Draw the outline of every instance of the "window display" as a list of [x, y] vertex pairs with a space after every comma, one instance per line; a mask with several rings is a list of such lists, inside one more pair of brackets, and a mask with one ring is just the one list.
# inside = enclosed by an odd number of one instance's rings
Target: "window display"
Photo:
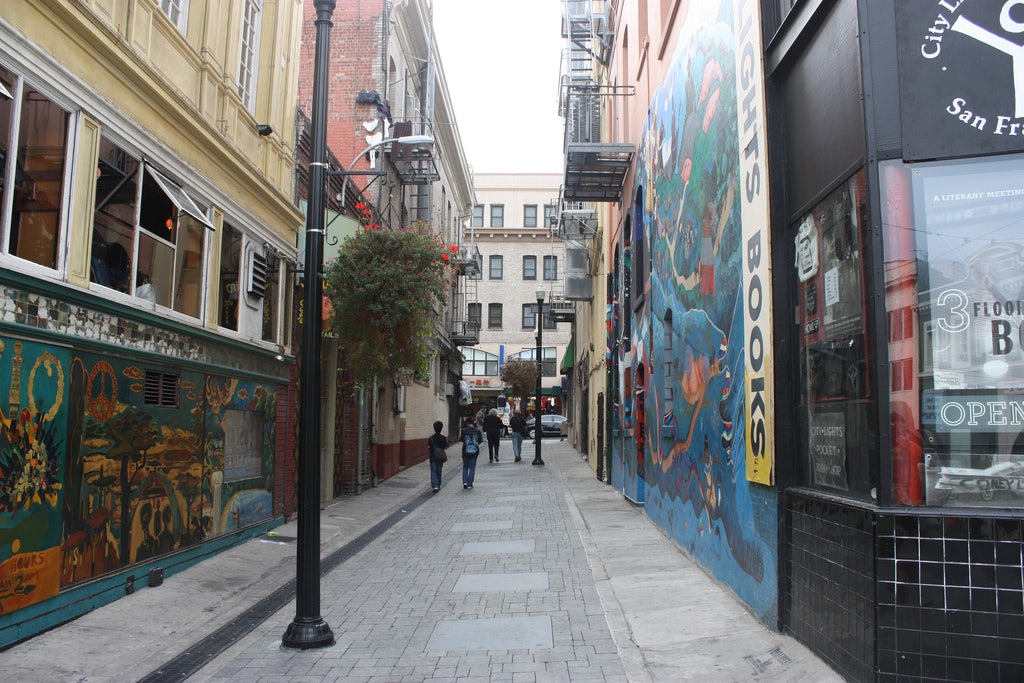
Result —
[[861, 498], [877, 497], [876, 457], [870, 435], [871, 407], [867, 367], [863, 248], [866, 217], [866, 175], [862, 170], [832, 192], [801, 219], [794, 229], [794, 275], [797, 280], [801, 394], [800, 413], [804, 452], [804, 485], [839, 491]]
[[1024, 156], [1014, 156], [907, 166], [893, 162], [883, 167], [887, 302], [890, 322], [890, 393], [893, 409], [895, 502], [909, 504], [980, 506], [1018, 506], [1024, 503], [1024, 353], [1022, 327], [1024, 316]]

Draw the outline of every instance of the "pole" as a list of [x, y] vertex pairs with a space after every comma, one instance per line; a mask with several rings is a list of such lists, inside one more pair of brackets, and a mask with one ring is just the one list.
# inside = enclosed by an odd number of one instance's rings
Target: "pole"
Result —
[[536, 357], [538, 368], [536, 388], [535, 440], [535, 457], [531, 465], [545, 465], [542, 456], [542, 440], [543, 436], [542, 425], [542, 412], [541, 408], [542, 396], [542, 380], [543, 370], [542, 347], [543, 313], [544, 296], [542, 291], [538, 291], [537, 302], [537, 318]]
[[299, 395], [298, 516], [296, 599], [296, 616], [283, 635], [282, 646], [291, 648], [309, 649], [334, 645], [334, 634], [320, 614], [320, 422], [322, 315], [322, 281], [325, 205], [326, 139], [329, 54], [329, 37], [336, 0], [315, 0], [316, 16], [316, 34], [311, 126], [312, 145], [309, 179], [304, 279], [305, 283]]

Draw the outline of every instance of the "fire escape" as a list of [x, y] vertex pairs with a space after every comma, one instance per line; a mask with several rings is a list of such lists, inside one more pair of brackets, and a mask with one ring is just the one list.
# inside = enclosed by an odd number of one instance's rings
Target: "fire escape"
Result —
[[633, 144], [602, 141], [601, 113], [603, 104], [609, 97], [633, 95], [636, 90], [631, 86], [613, 86], [600, 83], [600, 70], [607, 66], [614, 39], [608, 15], [609, 3], [589, 0], [563, 0], [562, 36], [569, 42], [563, 56], [560, 80], [559, 114], [565, 119], [565, 174], [554, 227], [564, 240], [566, 253], [564, 299], [552, 301], [552, 314], [556, 320], [572, 320], [575, 300], [590, 300], [593, 296], [589, 262], [589, 241], [598, 235], [597, 202], [619, 202], [624, 180], [631, 166], [635, 150]]
[[452, 343], [456, 346], [476, 346], [480, 340], [481, 318], [477, 315], [472, 315], [468, 304], [477, 302], [477, 282], [482, 272], [482, 256], [475, 242], [467, 245], [461, 245], [456, 253], [454, 261], [459, 276], [455, 287], [451, 328]]

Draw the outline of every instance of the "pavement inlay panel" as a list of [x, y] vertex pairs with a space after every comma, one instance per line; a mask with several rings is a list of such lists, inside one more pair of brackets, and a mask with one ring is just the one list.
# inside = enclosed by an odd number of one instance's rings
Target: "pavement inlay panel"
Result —
[[549, 586], [548, 572], [517, 572], [513, 573], [463, 574], [457, 580], [452, 592], [490, 592], [532, 590], [547, 590]]
[[459, 522], [452, 525], [451, 530], [456, 532], [465, 531], [481, 531], [504, 530], [512, 529], [513, 525], [512, 520], [494, 520], [496, 521], [476, 522]]
[[463, 545], [459, 553], [460, 556], [471, 555], [525, 554], [534, 552], [536, 543], [534, 538], [525, 540], [470, 542]]
[[425, 647], [426, 652], [448, 651], [503, 650], [541, 648], [553, 648], [552, 624], [549, 616], [520, 617], [448, 620], [438, 622]]

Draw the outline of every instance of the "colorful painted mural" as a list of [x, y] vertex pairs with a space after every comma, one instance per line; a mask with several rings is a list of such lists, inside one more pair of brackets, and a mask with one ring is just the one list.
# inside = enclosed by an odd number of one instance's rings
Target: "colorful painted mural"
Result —
[[0, 387], [6, 389], [7, 400], [0, 407], [0, 614], [5, 614], [56, 595], [59, 589], [61, 506], [64, 481], [65, 423], [68, 411], [66, 373], [68, 358], [66, 349], [47, 347], [24, 340], [0, 337]]
[[645, 414], [635, 422], [645, 433], [634, 436], [634, 446], [642, 449], [647, 462], [644, 478], [647, 514], [735, 591], [769, 624], [777, 617], [777, 507], [775, 489], [750, 483], [746, 475], [745, 411], [744, 238], [739, 194], [745, 189], [740, 172], [736, 63], [735, 2], [702, 3], [699, 11], [689, 14], [666, 80], [652, 99], [644, 139], [638, 154], [633, 223], [646, 229], [632, 240], [635, 251], [641, 239], [649, 255], [651, 271], [642, 307], [634, 314], [632, 374], [645, 380], [636, 388], [645, 390], [636, 408]]
[[276, 394], [271, 386], [167, 368], [146, 367], [119, 357], [73, 353], [65, 347], [0, 336], [0, 384], [8, 397], [0, 412], [0, 615], [56, 595], [63, 587], [199, 543], [209, 537], [270, 519], [272, 513]]

